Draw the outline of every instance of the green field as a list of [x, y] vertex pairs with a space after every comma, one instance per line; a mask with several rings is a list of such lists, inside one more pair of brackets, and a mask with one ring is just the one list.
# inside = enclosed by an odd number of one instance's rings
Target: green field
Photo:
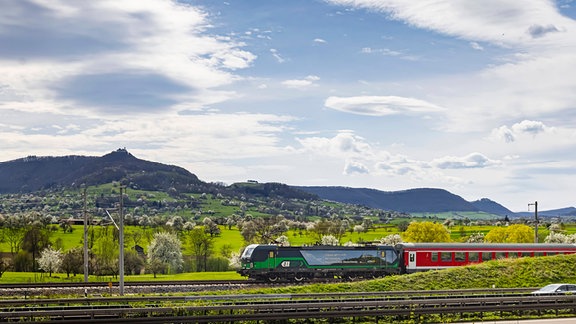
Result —
[[[178, 280], [182, 281], [191, 280], [235, 280], [246, 279], [234, 271], [227, 271], [225, 272], [195, 272], [174, 274], [166, 275], [158, 274], [155, 279], [152, 274], [136, 275], [125, 275], [125, 281], [157, 281]], [[62, 282], [83, 282], [84, 278], [83, 274], [67, 277], [65, 273], [54, 273], [51, 277], [44, 273], [22, 272], [5, 272], [0, 279], [0, 284], [19, 283], [27, 283]], [[90, 282], [118, 282], [120, 278], [112, 276], [91, 276], [88, 277]]]
[[[353, 232], [347, 231], [341, 238], [340, 243], [343, 244], [350, 242], [356, 243], [361, 242], [371, 242], [378, 241], [383, 237], [393, 234], [400, 234], [397, 226], [393, 224], [382, 225], [377, 223], [374, 228], [362, 233]], [[244, 239], [242, 237], [238, 228], [234, 226], [230, 229], [225, 226], [220, 226], [221, 232], [219, 236], [214, 237], [213, 244], [213, 252], [218, 256], [223, 248], [235, 253], [239, 252], [245, 245]], [[83, 226], [74, 224], [72, 233], [65, 233], [61, 229], [51, 232], [51, 241], [57, 247], [65, 251], [75, 247], [81, 247], [83, 243]], [[456, 225], [448, 227], [451, 234], [451, 240], [454, 242], [460, 242], [470, 235], [476, 233], [487, 233], [495, 227], [490, 225], [474, 226], [465, 226]], [[140, 237], [136, 243], [131, 234], [136, 230], [142, 231], [142, 227], [132, 226], [125, 226], [125, 247], [132, 247], [137, 244], [145, 248], [150, 244], [150, 239], [153, 237], [154, 229], [148, 228], [144, 230], [145, 234]], [[308, 245], [312, 245], [316, 243], [318, 239], [314, 234], [304, 230], [289, 230], [286, 234], [292, 246]], [[180, 237], [184, 254], [191, 254], [186, 234], [181, 232]], [[564, 234], [570, 234], [576, 233], [576, 224], [568, 224], [564, 226]], [[539, 231], [540, 243], [550, 233], [544, 226], [540, 226]], [[10, 252], [10, 248], [8, 242], [0, 242], [0, 252]], [[0, 234], [3, 235], [3, 229], [0, 229]]]

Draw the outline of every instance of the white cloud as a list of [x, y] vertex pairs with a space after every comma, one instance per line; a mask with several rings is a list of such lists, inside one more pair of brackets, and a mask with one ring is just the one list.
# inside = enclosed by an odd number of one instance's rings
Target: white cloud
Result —
[[282, 82], [283, 85], [290, 88], [302, 89], [306, 89], [312, 86], [316, 86], [315, 82], [320, 80], [321, 79], [317, 76], [313, 75], [309, 75], [303, 79], [298, 79], [286, 80]]
[[327, 43], [327, 41], [323, 39], [319, 38], [316, 38], [312, 41], [315, 41], [313, 42], [319, 44], [323, 44]]
[[341, 131], [332, 138], [320, 137], [311, 137], [298, 139], [307, 155], [319, 157], [328, 157], [332, 160], [337, 159], [344, 165], [344, 175], [362, 174], [371, 175], [376, 179], [383, 177], [387, 179], [399, 177], [418, 182], [441, 183], [452, 185], [470, 182], [461, 176], [452, 175], [445, 173], [454, 170], [491, 168], [499, 166], [503, 163], [497, 160], [493, 160], [480, 153], [472, 153], [462, 157], [454, 156], [447, 156], [429, 161], [414, 159], [402, 154], [396, 154], [374, 147], [363, 138], [350, 131]]
[[375, 116], [383, 116], [401, 114], [416, 114], [440, 112], [444, 110], [440, 107], [419, 99], [394, 96], [368, 96], [346, 97], [337, 97], [333, 96], [326, 99], [325, 106], [329, 108], [345, 112], [364, 115]]
[[[437, 127], [444, 130], [464, 132], [480, 131], [509, 120], [544, 118], [551, 120], [563, 112], [574, 108], [576, 100], [576, 73], [566, 73], [566, 67], [576, 66], [576, 21], [561, 14], [552, 1], [538, 1], [520, 2], [512, 0], [490, 0], [479, 2], [460, 0], [433, 0], [413, 1], [391, 0], [325, 0], [333, 4], [378, 11], [386, 15], [382, 19], [390, 18], [402, 21], [417, 27], [468, 41], [474, 49], [484, 48], [478, 44], [496, 45], [501, 48], [500, 57], [492, 57], [494, 63], [476, 72], [467, 71], [464, 75], [442, 75], [427, 79], [411, 80], [400, 87], [404, 96], [414, 88], [414, 83], [418, 84], [419, 91], [434, 95], [434, 103], [446, 109], [446, 119]], [[570, 121], [559, 117], [554, 122], [568, 125]]]
[[274, 58], [275, 58], [278, 63], [284, 63], [286, 61], [278, 52], [278, 50], [274, 49], [270, 49], [270, 52]]
[[365, 47], [361, 49], [361, 53], [366, 54], [377, 54], [385, 56], [394, 57], [396, 57], [404, 60], [415, 61], [419, 60], [420, 58], [414, 55], [405, 54], [404, 52], [400, 51], [393, 50], [386, 48], [377, 48]]
[[[23, 98], [37, 107], [55, 112], [62, 110], [69, 114], [71, 106], [95, 109], [106, 107], [103, 112], [108, 114], [128, 109], [135, 111], [142, 106], [158, 109], [168, 109], [176, 103], [200, 106], [206, 104], [204, 96], [224, 100], [229, 97], [223, 94], [209, 95], [210, 89], [230, 83], [237, 79], [230, 71], [248, 67], [255, 58], [253, 54], [242, 49], [242, 44], [226, 38], [205, 35], [205, 31], [209, 26], [204, 13], [195, 7], [175, 2], [158, 0], [141, 1], [131, 0], [105, 0], [94, 2], [76, 2], [72, 5], [66, 1], [9, 0], [3, 3], [3, 9], [0, 15], [0, 41], [8, 46], [0, 54], [0, 83], [11, 90], [11, 96], [0, 93], [4, 108], [19, 105]], [[121, 80], [123, 98], [116, 97], [111, 83]], [[154, 87], [157, 91], [141, 91]], [[85, 101], [91, 97], [101, 99]], [[111, 109], [112, 105], [124, 109]]]
[[344, 130], [339, 132], [338, 134], [331, 138], [321, 137], [317, 137], [297, 138], [297, 141], [303, 146], [306, 151], [315, 153], [325, 155], [343, 158], [357, 156], [361, 156], [372, 155], [372, 147], [361, 137], [356, 135], [351, 131]]
[[448, 156], [432, 160], [430, 164], [435, 167], [442, 169], [456, 169], [477, 168], [481, 168], [495, 166], [502, 164], [500, 161], [492, 160], [480, 153], [475, 152], [464, 156], [459, 157], [457, 156]]
[[360, 174], [369, 174], [370, 172], [368, 168], [363, 164], [361, 162], [355, 161], [346, 161], [345, 164], [343, 174], [347, 175]]
[[542, 133], [555, 133], [555, 128], [551, 127], [547, 127], [544, 123], [536, 121], [525, 120], [521, 122], [514, 124], [510, 127], [502, 126], [496, 129], [492, 130], [492, 138], [498, 138], [508, 143], [513, 142], [520, 136], [528, 135], [531, 136], [535, 136]]
[[569, 18], [560, 15], [552, 2], [546, 1], [538, 1], [520, 2], [512, 0], [489, 0], [478, 2], [463, 0], [430, 0], [414, 1], [392, 0], [325, 0], [334, 4], [377, 10], [388, 14], [395, 19], [405, 21], [414, 26], [425, 29], [433, 30], [440, 33], [472, 40], [511, 45], [523, 44], [527, 45], [536, 41], [534, 35], [549, 32], [555, 29], [563, 30], [565, 26], [573, 25]]
[[471, 49], [472, 48], [476, 50], [483, 51], [484, 49], [479, 43], [475, 42], [470, 42]]

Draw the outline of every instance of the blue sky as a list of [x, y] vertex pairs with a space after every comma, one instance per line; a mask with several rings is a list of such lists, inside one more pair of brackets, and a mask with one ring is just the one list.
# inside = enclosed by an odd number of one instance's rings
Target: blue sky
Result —
[[290, 0], [215, 1], [121, 0], [77, 1], [53, 0], [4, 0], [0, 17], [0, 139], [1, 162], [32, 155], [103, 155], [123, 146], [140, 158], [184, 167], [204, 180], [231, 183], [249, 179], [298, 185], [366, 187], [389, 191], [426, 187], [445, 189], [468, 200], [490, 198], [515, 211], [526, 211], [535, 200], [543, 210], [576, 205], [576, 32], [576, 2], [569, 0], [484, 0]]

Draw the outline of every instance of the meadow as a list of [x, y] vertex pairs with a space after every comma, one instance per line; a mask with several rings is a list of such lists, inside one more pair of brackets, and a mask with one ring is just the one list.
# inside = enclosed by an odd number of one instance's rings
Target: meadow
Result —
[[[220, 226], [221, 234], [213, 238], [213, 251], [215, 255], [219, 255], [221, 251], [240, 252], [246, 244], [237, 227], [233, 226], [230, 230], [227, 226]], [[360, 242], [373, 242], [378, 241], [383, 237], [393, 234], [401, 234], [396, 224], [392, 223], [390, 224], [376, 224], [374, 228], [362, 233], [353, 232], [347, 231], [340, 240], [341, 244], [349, 242], [357, 243]], [[83, 247], [83, 225], [73, 225], [73, 232], [64, 232], [60, 229], [56, 231], [51, 232], [51, 241], [64, 252], [76, 247]], [[452, 242], [461, 242], [467, 237], [475, 233], [481, 233], [486, 234], [496, 226], [490, 225], [476, 225], [470, 226], [458, 225], [448, 226]], [[314, 234], [304, 230], [289, 230], [285, 235], [288, 237], [290, 244], [294, 246], [305, 245], [312, 245], [316, 243], [318, 239]], [[129, 247], [134, 245], [134, 240], [130, 239], [135, 230], [141, 230], [141, 227], [133, 226], [125, 226], [125, 246]], [[147, 233], [140, 237], [137, 244], [145, 248], [149, 245], [155, 229], [150, 228], [143, 230]], [[186, 232], [180, 232], [180, 237], [184, 254], [191, 254]], [[564, 234], [570, 234], [576, 233], [576, 224], [566, 224], [564, 227]], [[539, 228], [539, 239], [542, 243], [549, 232], [546, 227], [541, 225]], [[0, 242], [0, 252], [10, 252], [10, 245], [6, 242]], [[3, 230], [5, 229], [0, 229], [0, 234], [4, 235]]]

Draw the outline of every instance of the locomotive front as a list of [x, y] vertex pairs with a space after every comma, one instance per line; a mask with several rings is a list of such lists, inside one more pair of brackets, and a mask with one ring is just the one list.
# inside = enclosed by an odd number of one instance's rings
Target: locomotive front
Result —
[[271, 267], [267, 261], [269, 256], [273, 256], [278, 248], [278, 246], [274, 245], [269, 245], [251, 244], [246, 247], [243, 252], [240, 258], [241, 268], [237, 272], [243, 276], [247, 276], [251, 278], [255, 278], [259, 274], [267, 271]]

